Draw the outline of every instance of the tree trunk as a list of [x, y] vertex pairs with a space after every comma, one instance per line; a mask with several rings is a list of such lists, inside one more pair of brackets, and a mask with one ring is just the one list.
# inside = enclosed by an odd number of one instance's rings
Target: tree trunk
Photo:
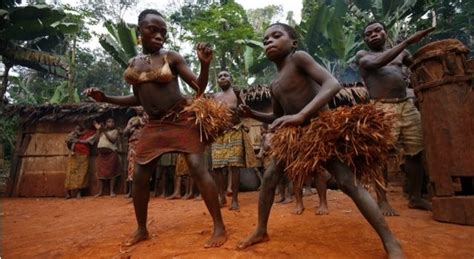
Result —
[[4, 102], [5, 94], [7, 90], [8, 82], [9, 71], [12, 67], [12, 65], [4, 62], [4, 69], [5, 69], [3, 74], [2, 85], [0, 91], [0, 107], [3, 106]]
[[225, 51], [226, 53], [225, 49], [222, 48], [221, 50], [220, 65], [221, 71], [227, 70], [226, 69], [227, 65], [226, 64]]
[[74, 94], [75, 96], [75, 88], [74, 83], [75, 85], [76, 65], [76, 37], [74, 37], [71, 51], [70, 52], [70, 61], [69, 68], [70, 66], [68, 77], [68, 95], [67, 102], [70, 103], [74, 103], [75, 101]]

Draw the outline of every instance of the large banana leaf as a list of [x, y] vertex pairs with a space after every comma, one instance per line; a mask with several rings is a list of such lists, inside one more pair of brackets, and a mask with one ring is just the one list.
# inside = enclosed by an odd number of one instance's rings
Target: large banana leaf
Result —
[[110, 35], [103, 35], [99, 38], [99, 42], [106, 52], [110, 54], [120, 65], [121, 67], [125, 69], [126, 68], [128, 64], [128, 60], [125, 53], [121, 47], [116, 43]]
[[99, 42], [106, 52], [110, 54], [123, 68], [127, 68], [128, 60], [130, 59], [138, 54], [137, 47], [137, 38], [136, 34], [135, 29], [131, 28], [128, 24], [121, 20], [118, 24], [115, 24], [110, 21], [106, 21], [104, 24], [109, 33], [109, 34], [100, 35]]
[[124, 21], [122, 21], [117, 24], [117, 30], [120, 41], [120, 45], [121, 45], [128, 59], [132, 58], [138, 54], [136, 49], [137, 41], [135, 30], [130, 28]]
[[44, 72], [51, 73], [55, 75], [60, 77], [67, 78], [69, 67], [68, 63], [63, 56], [61, 56], [46, 52], [24, 48], [20, 46], [11, 45], [7, 45], [6, 49], [0, 48], [0, 55], [1, 55], [10, 62], [15, 65], [19, 65], [27, 67]]

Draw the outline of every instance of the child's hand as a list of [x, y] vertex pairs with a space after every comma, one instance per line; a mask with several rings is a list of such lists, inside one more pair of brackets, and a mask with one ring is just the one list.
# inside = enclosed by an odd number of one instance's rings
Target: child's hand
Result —
[[250, 107], [247, 105], [241, 104], [237, 109], [238, 113], [240, 117], [251, 117], [252, 115], [252, 113]]
[[201, 63], [208, 64], [210, 64], [211, 61], [213, 56], [213, 51], [209, 43], [198, 43], [196, 48], [197, 50], [198, 57]]
[[105, 99], [105, 95], [102, 91], [97, 88], [93, 87], [89, 88], [88, 88], [83, 91], [83, 94], [92, 97], [95, 101], [99, 102], [103, 102]]
[[103, 126], [95, 121], [93, 123], [95, 128], [98, 130], [100, 130], [102, 127]]
[[274, 121], [269, 127], [270, 130], [278, 129], [283, 127], [290, 126], [298, 126], [304, 123], [305, 119], [303, 115], [299, 114], [296, 114], [292, 115], [286, 115], [279, 118]]

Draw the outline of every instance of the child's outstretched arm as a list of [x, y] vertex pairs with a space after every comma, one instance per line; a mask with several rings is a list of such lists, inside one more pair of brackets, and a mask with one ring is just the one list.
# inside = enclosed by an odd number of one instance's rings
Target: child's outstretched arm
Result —
[[200, 43], [196, 46], [198, 57], [201, 63], [201, 69], [200, 73], [198, 77], [192, 72], [181, 55], [173, 51], [175, 57], [176, 63], [176, 68], [181, 78], [191, 87], [197, 92], [197, 97], [203, 94], [208, 83], [209, 69], [210, 63], [212, 59], [213, 54], [213, 50], [208, 44], [204, 43]]
[[272, 98], [273, 113], [265, 113], [256, 111], [251, 109], [249, 106], [242, 104], [238, 107], [239, 116], [244, 117], [249, 117], [265, 123], [270, 124], [276, 119], [284, 114], [283, 110], [277, 101]]

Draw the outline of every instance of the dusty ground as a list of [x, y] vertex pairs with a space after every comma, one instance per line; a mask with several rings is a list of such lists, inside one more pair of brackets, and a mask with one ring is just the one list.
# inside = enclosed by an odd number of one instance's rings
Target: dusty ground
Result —
[[[234, 249], [237, 242], [253, 230], [256, 222], [257, 201], [258, 193], [254, 192], [241, 194], [241, 213], [236, 213], [223, 209], [224, 219], [228, 229], [229, 239], [220, 249], [204, 249], [203, 245], [211, 231], [211, 221], [203, 202], [176, 200], [172, 201], [152, 198], [149, 207], [149, 228], [152, 235], [151, 239], [136, 246], [130, 251], [120, 251], [120, 243], [136, 228], [132, 204], [122, 196], [114, 198], [107, 197], [66, 200], [57, 198], [2, 199], [1, 211], [2, 233], [2, 258], [47, 258], [56, 257], [79, 258], [159, 258], [163, 257], [192, 258], [320, 258], [384, 258], [385, 254], [380, 241], [350, 200], [339, 191], [329, 191], [330, 216], [315, 216], [314, 211], [317, 201], [317, 195], [305, 197], [306, 210], [302, 216], [292, 215], [294, 204], [275, 205], [272, 211], [269, 228], [271, 240], [243, 251], [238, 251]], [[400, 240], [408, 258], [474, 258], [474, 227], [442, 223], [432, 220], [430, 212], [411, 210], [407, 209], [405, 200], [398, 194], [391, 193], [391, 200], [402, 216], [387, 219], [390, 226]]]

